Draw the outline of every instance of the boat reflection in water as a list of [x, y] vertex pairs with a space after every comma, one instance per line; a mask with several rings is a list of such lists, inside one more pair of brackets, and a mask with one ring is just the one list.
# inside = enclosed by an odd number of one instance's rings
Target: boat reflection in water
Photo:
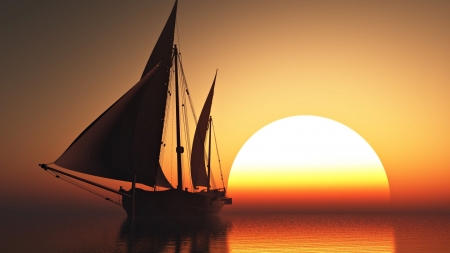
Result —
[[128, 218], [122, 223], [116, 247], [117, 252], [218, 252], [229, 252], [227, 236], [231, 226], [230, 222], [222, 219], [218, 216], [208, 216], [206, 217], [170, 217], [146, 217]]

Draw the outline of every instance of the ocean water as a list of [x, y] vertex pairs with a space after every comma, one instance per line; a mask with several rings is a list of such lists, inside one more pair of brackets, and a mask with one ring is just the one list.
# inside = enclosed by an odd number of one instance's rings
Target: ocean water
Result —
[[86, 214], [82, 215], [38, 213], [2, 213], [0, 220], [0, 252], [7, 252], [365, 252], [450, 252], [450, 215], [357, 214], [258, 214], [222, 215], [205, 218], [165, 218], [127, 219], [125, 215], [111, 214]]

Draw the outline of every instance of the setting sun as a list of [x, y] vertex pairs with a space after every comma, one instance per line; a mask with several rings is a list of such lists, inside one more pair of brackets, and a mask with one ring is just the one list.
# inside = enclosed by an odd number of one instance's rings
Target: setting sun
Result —
[[[266, 126], [253, 135], [240, 150], [232, 166], [229, 189], [245, 196], [241, 204], [245, 205], [247, 201], [261, 205], [272, 203], [278, 206], [306, 209], [313, 208], [330, 208], [336, 205], [353, 207], [369, 203], [371, 207], [388, 203], [390, 198], [388, 180], [382, 164], [375, 152], [367, 142], [354, 131], [342, 124], [326, 118], [314, 116], [297, 116], [279, 120]], [[260, 203], [258, 199], [265, 199]]]

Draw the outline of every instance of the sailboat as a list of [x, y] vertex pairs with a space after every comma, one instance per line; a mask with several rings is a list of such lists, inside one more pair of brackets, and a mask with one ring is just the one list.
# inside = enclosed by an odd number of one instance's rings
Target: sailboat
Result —
[[[212, 119], [210, 115], [217, 72], [197, 123], [190, 154], [190, 173], [192, 188], [183, 187], [183, 168], [182, 155], [185, 150], [181, 143], [181, 136], [180, 95], [179, 73], [183, 73], [178, 49], [174, 42], [177, 6], [177, 0], [153, 50], [145, 67], [140, 81], [136, 84], [85, 129], [54, 163], [38, 165], [55, 176], [78, 180], [123, 196], [120, 203], [129, 216], [180, 215], [206, 215], [219, 213], [223, 206], [232, 204], [232, 199], [227, 196], [225, 185], [221, 188], [211, 188], [211, 147]], [[163, 135], [167, 119], [167, 110], [173, 91], [175, 95], [176, 147], [172, 152], [176, 153], [177, 167], [177, 186], [173, 187], [161, 166], [161, 154], [165, 146]], [[101, 184], [50, 166], [51, 164], [70, 170], [99, 177], [131, 182], [131, 188], [127, 191], [121, 187], [117, 190]], [[150, 190], [138, 188], [137, 183], [148, 186]], [[208, 153], [206, 149], [206, 136], [209, 131]]]

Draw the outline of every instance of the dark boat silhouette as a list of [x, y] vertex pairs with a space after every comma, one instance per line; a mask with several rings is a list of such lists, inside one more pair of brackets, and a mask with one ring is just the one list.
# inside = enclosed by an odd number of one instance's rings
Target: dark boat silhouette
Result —
[[[69, 177], [121, 195], [123, 207], [129, 216], [178, 215], [205, 215], [218, 213], [224, 205], [232, 203], [232, 199], [227, 197], [225, 185], [221, 188], [211, 189], [211, 168], [210, 164], [212, 121], [210, 114], [217, 72], [198, 121], [192, 144], [192, 150], [190, 156], [190, 173], [193, 189], [183, 188], [182, 154], [185, 148], [181, 145], [181, 134], [180, 111], [185, 110], [184, 103], [180, 109], [180, 92], [186, 92], [185, 96], [189, 96], [188, 89], [180, 90], [179, 78], [184, 76], [177, 46], [173, 44], [175, 29], [177, 6], [177, 0], [145, 67], [140, 81], [111, 106], [84, 130], [54, 163], [63, 168], [100, 177], [132, 182], [131, 190], [117, 190], [76, 176], [45, 164], [39, 164], [42, 168], [60, 177]], [[169, 102], [173, 91], [175, 93], [176, 129], [176, 147], [178, 184], [175, 189], [166, 177], [160, 164], [161, 152], [165, 145], [163, 135], [166, 123]], [[136, 183], [153, 187], [153, 192], [136, 188]], [[205, 139], [209, 131], [209, 152], [205, 151]], [[170, 83], [174, 83], [174, 90], [169, 89]], [[165, 188], [157, 191], [157, 187]]]

